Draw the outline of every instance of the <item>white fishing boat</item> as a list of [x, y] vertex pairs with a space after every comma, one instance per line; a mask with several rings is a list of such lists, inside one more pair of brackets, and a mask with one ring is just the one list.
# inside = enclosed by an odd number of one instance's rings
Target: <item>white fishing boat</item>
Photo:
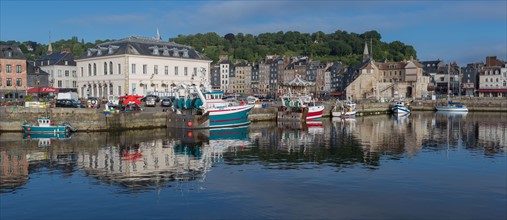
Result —
[[336, 100], [336, 102], [332, 109], [331, 113], [333, 117], [340, 117], [344, 118], [353, 117], [355, 116], [357, 112], [356, 109], [356, 103], [350, 100], [345, 101], [347, 102], [342, 102], [338, 100]]
[[402, 100], [400, 100], [396, 102], [396, 103], [391, 109], [394, 114], [402, 115], [409, 114], [411, 111], [409, 106], [405, 104]]

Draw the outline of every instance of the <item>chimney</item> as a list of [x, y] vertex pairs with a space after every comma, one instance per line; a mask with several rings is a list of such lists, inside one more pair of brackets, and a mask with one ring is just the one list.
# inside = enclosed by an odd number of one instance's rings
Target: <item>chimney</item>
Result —
[[490, 67], [491, 66], [496, 66], [496, 56], [489, 56], [487, 57], [486, 58], [486, 66]]

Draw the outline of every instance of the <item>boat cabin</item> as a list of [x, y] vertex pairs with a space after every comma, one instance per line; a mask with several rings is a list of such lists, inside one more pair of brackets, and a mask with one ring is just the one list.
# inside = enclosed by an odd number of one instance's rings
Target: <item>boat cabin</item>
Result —
[[42, 117], [37, 119], [37, 123], [39, 127], [49, 127], [54, 126], [54, 124], [53, 120], [47, 117]]

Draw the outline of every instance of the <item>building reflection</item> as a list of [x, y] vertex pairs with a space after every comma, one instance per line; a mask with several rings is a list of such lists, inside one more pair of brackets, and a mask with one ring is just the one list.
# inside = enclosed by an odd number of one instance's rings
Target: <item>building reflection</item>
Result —
[[101, 147], [94, 151], [79, 152], [77, 157], [82, 169], [89, 175], [109, 184], [120, 185], [131, 189], [140, 190], [168, 186], [174, 181], [187, 181], [204, 180], [205, 175], [210, 169], [213, 162], [220, 161], [224, 153], [230, 150], [249, 145], [248, 136], [248, 126], [238, 128], [214, 130], [186, 130], [172, 129], [167, 131], [165, 139], [156, 139], [134, 143], [116, 143]]
[[0, 192], [11, 192], [29, 183], [29, 175], [39, 172], [51, 172], [63, 175], [74, 175], [77, 171], [82, 172], [96, 180], [98, 184], [107, 184], [116, 185], [128, 190], [147, 190], [162, 187], [169, 187], [182, 182], [196, 182], [203, 181], [214, 163], [238, 164], [255, 162], [274, 169], [292, 169], [311, 164], [323, 164], [343, 169], [357, 165], [371, 169], [379, 169], [383, 160], [396, 160], [407, 157], [412, 157], [423, 151], [451, 151], [461, 149], [475, 156], [493, 157], [507, 152], [507, 114], [493, 113], [444, 114], [432, 112], [421, 112], [402, 118], [385, 115], [358, 117], [354, 119], [326, 119], [310, 124], [278, 124], [274, 122], [262, 122], [239, 128], [189, 131], [164, 129], [128, 131], [119, 133], [78, 133], [71, 138], [63, 138], [51, 139], [49, 146], [34, 137], [27, 138], [20, 133], [0, 133]]

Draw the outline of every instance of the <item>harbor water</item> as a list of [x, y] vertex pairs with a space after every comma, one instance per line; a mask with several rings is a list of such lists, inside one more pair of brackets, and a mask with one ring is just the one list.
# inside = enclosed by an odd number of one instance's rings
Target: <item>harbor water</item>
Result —
[[325, 118], [305, 124], [293, 123], [256, 122], [244, 127], [192, 131], [177, 129], [136, 130], [114, 133], [76, 133], [70, 136], [41, 136], [18, 133], [0, 133], [0, 219], [419, 219], [507, 219], [507, 113], [452, 113], [416, 112], [408, 116], [377, 115], [344, 119]]

